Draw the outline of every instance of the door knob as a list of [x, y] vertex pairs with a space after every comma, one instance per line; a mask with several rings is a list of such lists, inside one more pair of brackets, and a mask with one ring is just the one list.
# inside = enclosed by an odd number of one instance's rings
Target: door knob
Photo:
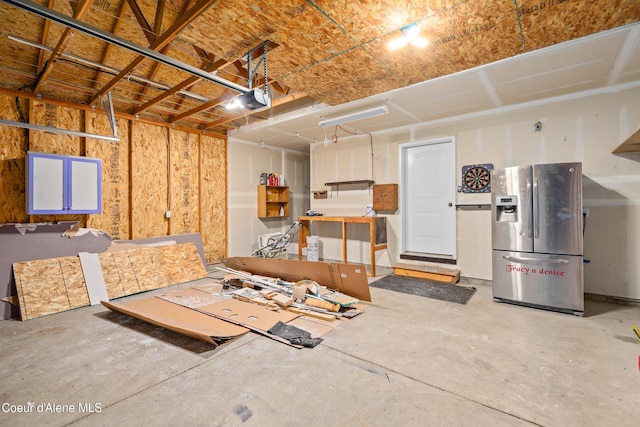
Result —
[[448, 204], [449, 207], [452, 207], [453, 205], [450, 201]]

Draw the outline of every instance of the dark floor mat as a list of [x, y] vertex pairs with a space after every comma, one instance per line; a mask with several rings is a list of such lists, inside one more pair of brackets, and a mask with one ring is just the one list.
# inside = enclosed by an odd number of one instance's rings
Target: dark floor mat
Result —
[[386, 289], [408, 294], [457, 303], [464, 304], [468, 302], [475, 292], [477, 288], [450, 284], [445, 284], [423, 279], [394, 275], [389, 275], [370, 283], [371, 287]]

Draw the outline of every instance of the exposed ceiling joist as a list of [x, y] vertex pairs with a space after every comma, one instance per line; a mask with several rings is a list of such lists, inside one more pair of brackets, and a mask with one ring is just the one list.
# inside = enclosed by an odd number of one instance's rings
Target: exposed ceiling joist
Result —
[[101, 95], [109, 91], [122, 79], [146, 59], [151, 59], [186, 72], [241, 93], [245, 93], [249, 91], [242, 86], [218, 77], [192, 66], [160, 53], [156, 50], [162, 48], [174, 38], [178, 32], [192, 21], [215, 0], [201, 0], [184, 15], [168, 30], [156, 40], [151, 49], [134, 44], [127, 40], [47, 8], [40, 5], [30, 0], [0, 0], [7, 3], [63, 25], [90, 35], [104, 41], [134, 52], [140, 55], [113, 79], [99, 90], [90, 100], [91, 104], [97, 101]]
[[[33, 92], [38, 93], [42, 84], [44, 84], [47, 78], [52, 71], [56, 60], [64, 51], [73, 33], [72, 28], [66, 28], [63, 34], [48, 61], [39, 76], [34, 87]], [[74, 12], [74, 19], [82, 19], [89, 10], [94, 0], [82, 0]]]

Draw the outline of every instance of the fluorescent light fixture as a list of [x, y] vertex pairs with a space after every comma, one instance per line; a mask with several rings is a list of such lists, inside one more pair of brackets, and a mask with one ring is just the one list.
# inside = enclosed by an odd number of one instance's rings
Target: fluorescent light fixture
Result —
[[319, 125], [323, 127], [329, 127], [347, 123], [359, 120], [373, 117], [389, 113], [386, 105], [382, 105], [380, 106], [356, 112], [333, 118], [320, 121]]

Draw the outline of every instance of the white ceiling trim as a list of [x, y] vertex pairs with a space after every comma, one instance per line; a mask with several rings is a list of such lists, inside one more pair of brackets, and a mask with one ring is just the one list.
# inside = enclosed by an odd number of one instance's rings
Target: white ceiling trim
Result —
[[635, 26], [627, 36], [623, 45], [617, 57], [612, 71], [607, 82], [607, 85], [615, 85], [619, 80], [624, 68], [633, 55], [634, 52], [640, 40], [640, 26]]

